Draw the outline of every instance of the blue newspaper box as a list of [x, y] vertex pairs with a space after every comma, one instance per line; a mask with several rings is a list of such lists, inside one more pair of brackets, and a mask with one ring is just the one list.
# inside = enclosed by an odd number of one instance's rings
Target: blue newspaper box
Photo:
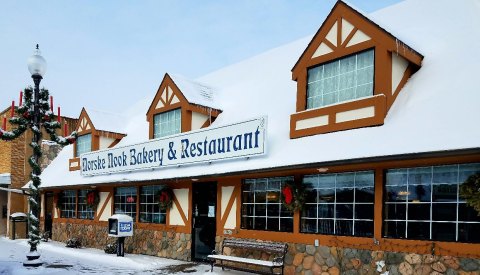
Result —
[[132, 217], [122, 214], [116, 214], [112, 216], [111, 216], [108, 221], [109, 226], [108, 229], [108, 235], [111, 237], [124, 237], [133, 236], [133, 221]]

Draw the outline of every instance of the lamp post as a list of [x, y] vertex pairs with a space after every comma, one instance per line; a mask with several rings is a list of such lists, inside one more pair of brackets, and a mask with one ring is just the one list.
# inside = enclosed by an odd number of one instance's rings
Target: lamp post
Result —
[[[50, 140], [58, 144], [63, 145], [73, 144], [78, 134], [75, 131], [66, 137], [57, 136], [56, 131], [61, 128], [60, 117], [60, 113], [54, 120], [52, 101], [48, 102], [49, 96], [48, 90], [39, 87], [41, 81], [46, 71], [46, 61], [40, 54], [38, 43], [35, 52], [28, 60], [28, 68], [35, 85], [33, 92], [31, 87], [25, 88], [24, 93], [20, 93], [20, 103], [17, 110], [18, 116], [14, 116], [15, 112], [14, 102], [12, 102], [11, 118], [8, 120], [12, 126], [11, 131], [7, 131], [5, 123], [3, 128], [0, 128], [0, 139], [8, 141], [16, 139], [20, 136], [30, 127], [33, 135], [32, 141], [29, 145], [33, 150], [32, 156], [28, 160], [31, 168], [29, 188], [29, 213], [28, 217], [29, 221], [29, 237], [30, 251], [26, 254], [27, 259], [22, 265], [37, 267], [43, 264], [38, 253], [37, 248], [40, 241], [40, 225], [39, 221], [40, 199], [40, 195], [39, 188], [41, 184], [40, 176], [41, 174], [41, 168], [38, 162], [42, 155], [40, 144], [39, 144], [42, 139], [42, 128], [50, 136]], [[13, 130], [13, 125], [17, 126]]]
[[[38, 259], [41, 257], [37, 250], [37, 246], [40, 238], [39, 229], [40, 226], [39, 221], [39, 215], [40, 193], [38, 192], [39, 182], [37, 186], [32, 182], [33, 187], [36, 187], [37, 191], [30, 194], [29, 203], [30, 214], [29, 217], [29, 237], [30, 251], [27, 255], [27, 259], [24, 263], [24, 266], [32, 266], [37, 267], [42, 265], [42, 261]], [[40, 109], [39, 105], [40, 83], [46, 71], [46, 61], [41, 55], [38, 44], [37, 43], [35, 53], [28, 60], [28, 69], [34, 82], [33, 118], [32, 129], [41, 129], [40, 124]], [[32, 146], [38, 146], [42, 136], [41, 130], [37, 131], [33, 130]], [[38, 161], [41, 155], [34, 152], [31, 158], [32, 162], [38, 165]], [[35, 171], [32, 171], [32, 180], [33, 182], [33, 177], [38, 176], [41, 174], [36, 175]]]

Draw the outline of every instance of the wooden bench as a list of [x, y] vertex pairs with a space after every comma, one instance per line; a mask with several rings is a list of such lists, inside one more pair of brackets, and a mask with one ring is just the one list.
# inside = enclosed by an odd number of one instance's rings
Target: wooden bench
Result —
[[[221, 254], [214, 250], [211, 255], [206, 256], [211, 262], [211, 270], [213, 273], [213, 266], [221, 266], [223, 271], [226, 268], [233, 269], [261, 274], [283, 274], [284, 260], [287, 251], [288, 245], [283, 243], [265, 242], [250, 241], [237, 239], [224, 239], [223, 241]], [[224, 255], [224, 248], [227, 247], [237, 249], [253, 250], [266, 252], [276, 257], [271, 260], [272, 261], [247, 258], [238, 256], [230, 256]], [[269, 268], [270, 272], [255, 270], [248, 268], [249, 265], [258, 266]], [[234, 266], [226, 263], [240, 263], [245, 265], [245, 267]]]

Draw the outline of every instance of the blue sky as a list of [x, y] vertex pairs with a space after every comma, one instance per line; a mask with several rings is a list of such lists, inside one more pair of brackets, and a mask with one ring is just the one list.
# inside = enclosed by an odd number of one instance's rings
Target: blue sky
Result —
[[[0, 96], [4, 110], [14, 99], [17, 103], [19, 90], [32, 83], [27, 67], [26, 60], [33, 52], [35, 44], [39, 44], [48, 66], [42, 85], [49, 89], [65, 114], [76, 118], [83, 106], [96, 109], [120, 113], [138, 100], [148, 97], [153, 98], [165, 72], [184, 75], [190, 78], [195, 78], [281, 45], [315, 33], [335, 3], [335, 0], [203, 0], [179, 1], [150, 0], [128, 1], [124, 0], [84, 1], [62, 0], [36, 1], [1, 1], [0, 6]], [[401, 0], [349, 0], [351, 4], [368, 13], [396, 3]]]

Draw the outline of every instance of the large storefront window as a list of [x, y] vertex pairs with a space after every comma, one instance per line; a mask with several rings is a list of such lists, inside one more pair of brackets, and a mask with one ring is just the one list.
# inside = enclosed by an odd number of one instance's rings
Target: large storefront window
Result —
[[293, 213], [284, 207], [281, 202], [281, 191], [286, 181], [293, 181], [293, 177], [283, 177], [281, 178], [272, 178], [246, 179], [242, 185], [242, 218], [241, 227], [245, 229], [274, 231], [291, 232], [293, 231]]
[[88, 190], [80, 190], [78, 193], [78, 218], [83, 219], [94, 219], [94, 215], [95, 211], [90, 207], [87, 206], [86, 202], [86, 198]]
[[388, 170], [386, 176], [383, 233], [384, 237], [426, 240], [469, 242], [480, 242], [480, 218], [473, 208], [469, 207], [459, 195], [459, 186], [471, 175], [480, 171], [480, 164], [462, 164], [458, 165], [439, 166], [403, 169], [396, 169]]
[[154, 138], [158, 138], [171, 135], [181, 133], [181, 109], [176, 109], [174, 110], [158, 114], [154, 116]]
[[137, 200], [137, 187], [120, 187], [115, 189], [115, 193], [114, 208], [115, 206], [114, 214], [124, 214], [128, 215], [132, 217], [135, 222], [136, 216], [137, 208], [136, 210]]
[[74, 190], [67, 190], [63, 191], [63, 198], [61, 210], [61, 217], [64, 218], [75, 218], [76, 204], [76, 191]]
[[373, 236], [374, 200], [374, 171], [359, 172], [305, 176], [303, 182], [307, 190], [307, 195], [305, 207], [301, 215], [301, 232], [308, 233], [316, 233], [334, 235], [340, 235], [369, 237]]
[[139, 220], [141, 222], [166, 224], [166, 210], [160, 210], [157, 199], [159, 190], [160, 190], [164, 187], [161, 184], [156, 186], [145, 186], [141, 188], [140, 199], [140, 213]]

